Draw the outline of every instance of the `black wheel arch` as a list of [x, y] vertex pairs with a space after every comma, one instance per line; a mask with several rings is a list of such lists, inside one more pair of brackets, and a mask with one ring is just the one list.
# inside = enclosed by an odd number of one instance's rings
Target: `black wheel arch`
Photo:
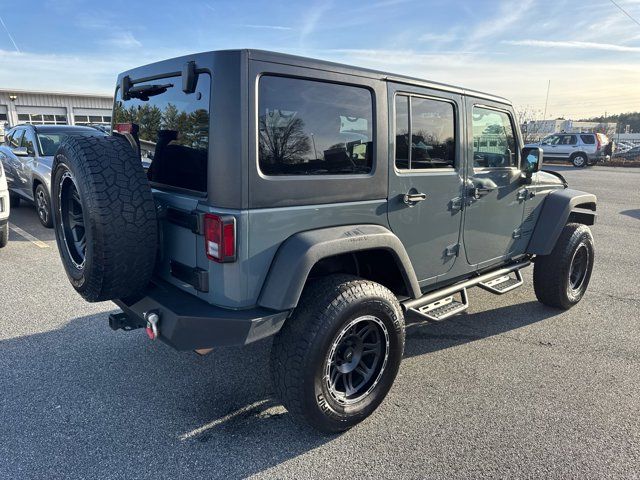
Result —
[[421, 295], [419, 284], [412, 265], [405, 249], [398, 237], [385, 227], [380, 225], [349, 225], [301, 232], [289, 237], [279, 248], [272, 263], [259, 297], [258, 304], [263, 307], [278, 310], [286, 310], [295, 308], [308, 279], [325, 274], [342, 273], [353, 274], [382, 284], [394, 293], [416, 298]]
[[551, 253], [564, 227], [569, 223], [580, 223], [586, 225], [594, 225], [596, 220], [597, 197], [593, 194], [567, 188], [549, 193], [543, 202], [542, 209], [525, 253], [540, 255], [547, 255]]

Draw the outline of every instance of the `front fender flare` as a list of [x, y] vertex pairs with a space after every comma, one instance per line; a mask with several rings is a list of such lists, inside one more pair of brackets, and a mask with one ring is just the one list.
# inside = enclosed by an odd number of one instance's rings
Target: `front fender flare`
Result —
[[[551, 253], [563, 229], [573, 215], [576, 219], [589, 217], [589, 224], [593, 224], [595, 220], [595, 214], [597, 199], [593, 194], [567, 188], [550, 192], [544, 201], [543, 206], [527, 248], [527, 253], [539, 255], [547, 255]], [[577, 207], [583, 211], [573, 211]]]
[[366, 250], [383, 249], [391, 253], [400, 269], [408, 292], [414, 299], [421, 295], [420, 288], [415, 273], [405, 249], [398, 237], [385, 227], [378, 225], [351, 225], [346, 226], [326, 228], [302, 232], [289, 237], [279, 248], [275, 256], [259, 297], [258, 304], [262, 307], [278, 310], [292, 309], [296, 307], [310, 271], [315, 264], [321, 259], [341, 254]]

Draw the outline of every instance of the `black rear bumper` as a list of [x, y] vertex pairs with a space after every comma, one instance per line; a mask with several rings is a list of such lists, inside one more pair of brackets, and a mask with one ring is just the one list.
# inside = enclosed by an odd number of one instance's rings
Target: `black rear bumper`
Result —
[[211, 305], [167, 283], [160, 282], [150, 284], [143, 296], [132, 299], [119, 299], [114, 301], [129, 318], [132, 323], [144, 326], [146, 322], [144, 317], [145, 313], [154, 312], [159, 315], [159, 338], [176, 349], [182, 351], [224, 346], [245, 345], [277, 333], [288, 315], [288, 311], [279, 312], [262, 308], [254, 308], [246, 310], [231, 310]]

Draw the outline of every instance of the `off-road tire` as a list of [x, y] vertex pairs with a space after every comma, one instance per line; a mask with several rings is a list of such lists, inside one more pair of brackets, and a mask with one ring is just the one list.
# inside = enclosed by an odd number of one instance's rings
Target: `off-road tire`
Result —
[[21, 202], [21, 198], [20, 196], [16, 194], [10, 193], [9, 197], [10, 199], [10, 204], [11, 208], [17, 208], [19, 207]]
[[[154, 268], [157, 245], [157, 219], [151, 189], [140, 161], [128, 142], [116, 136], [102, 137], [78, 137], [68, 136], [57, 150], [52, 170], [52, 206], [57, 244], [69, 280], [78, 293], [88, 301], [93, 302], [129, 297], [141, 292], [148, 284]], [[70, 246], [74, 235], [66, 235], [63, 220], [72, 215], [64, 216], [63, 206], [68, 198], [68, 191], [73, 192], [77, 201], [74, 205], [82, 207], [80, 213], [73, 217], [75, 224], [78, 217], [84, 224], [84, 256]]]
[[[577, 304], [582, 298], [589, 284], [594, 262], [594, 243], [590, 229], [585, 225], [573, 223], [565, 226], [554, 247], [553, 251], [548, 255], [536, 257], [534, 267], [534, 289], [538, 300], [546, 305], [566, 310]], [[571, 281], [572, 265], [580, 248], [582, 256], [586, 251], [587, 259], [584, 274], [577, 288], [573, 288]]]
[[0, 226], [0, 248], [1, 248], [5, 247], [8, 243], [9, 237], [9, 231], [8, 222], [3, 225]]
[[[51, 200], [46, 188], [43, 184], [38, 184], [34, 192], [34, 200], [39, 221], [46, 228], [53, 228], [53, 222], [51, 204]], [[42, 200], [43, 205], [39, 205]]]
[[[579, 168], [585, 168], [589, 163], [588, 157], [586, 154], [580, 153], [574, 153], [570, 158], [570, 160], [574, 167]], [[582, 161], [579, 160], [581, 159]]]
[[[405, 326], [401, 308], [394, 294], [380, 284], [348, 275], [332, 275], [312, 282], [305, 288], [297, 307], [275, 338], [271, 352], [271, 371], [275, 391], [286, 408], [295, 419], [309, 424], [320, 431], [330, 433], [345, 431], [368, 417], [381, 403], [390, 389], [397, 374], [403, 354], [405, 338]], [[333, 397], [325, 380], [329, 356], [342, 331], [358, 319], [375, 317], [381, 321], [388, 334], [387, 357], [377, 377], [379, 381], [369, 386], [371, 390], [361, 399], [354, 398], [355, 403], [343, 405]]]

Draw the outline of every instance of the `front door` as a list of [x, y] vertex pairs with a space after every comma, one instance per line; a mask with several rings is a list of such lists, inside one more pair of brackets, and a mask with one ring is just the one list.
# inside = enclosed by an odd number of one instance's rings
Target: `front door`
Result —
[[524, 188], [520, 167], [520, 140], [518, 136], [512, 111], [499, 104], [467, 97], [468, 133], [469, 162], [465, 214], [464, 239], [466, 255], [469, 264], [480, 267], [499, 262], [513, 253], [520, 234], [519, 229], [522, 223], [524, 208]]
[[435, 282], [438, 276], [446, 273], [451, 269], [458, 253], [461, 221], [461, 204], [463, 177], [461, 113], [463, 109], [461, 96], [417, 87], [389, 84], [390, 161], [388, 217], [391, 228], [404, 244], [422, 287]]

